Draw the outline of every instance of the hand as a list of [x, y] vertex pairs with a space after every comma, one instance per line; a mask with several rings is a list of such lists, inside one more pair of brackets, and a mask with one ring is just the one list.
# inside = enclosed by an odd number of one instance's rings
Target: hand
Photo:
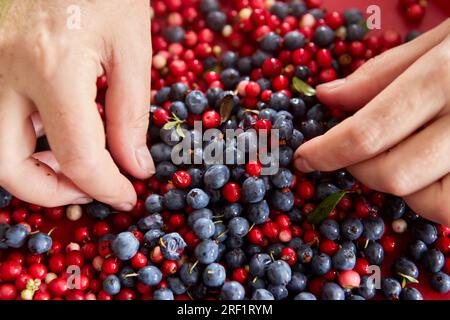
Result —
[[[49, 207], [73, 203], [82, 204], [96, 199], [120, 210], [128, 211], [133, 208], [137, 197], [131, 183], [119, 170], [114, 160], [129, 174], [142, 179], [150, 177], [154, 172], [154, 165], [146, 144], [149, 117], [151, 52], [150, 29], [150, 9], [148, 0], [63, 0], [59, 1], [45, 0], [15, 0], [0, 22], [0, 184], [11, 193], [25, 201]], [[105, 72], [108, 78], [109, 87], [106, 100], [106, 136], [96, 105], [96, 79]], [[36, 134], [31, 117], [36, 118], [36, 111], [42, 120], [52, 151], [35, 154]], [[67, 28], [68, 13], [66, 8], [74, 4], [79, 6], [81, 15], [81, 29]], [[106, 142], [111, 153], [106, 150]]]
[[411, 208], [428, 219], [450, 226], [450, 50], [450, 18], [441, 25], [413, 41], [391, 50], [369, 61], [345, 80], [340, 80], [317, 87], [318, 98], [326, 105], [338, 106], [348, 111], [354, 111], [363, 108], [324, 135], [307, 142], [296, 151], [296, 166], [299, 170], [307, 172], [315, 170], [330, 171], [345, 167], [359, 180], [373, 189], [403, 197]]

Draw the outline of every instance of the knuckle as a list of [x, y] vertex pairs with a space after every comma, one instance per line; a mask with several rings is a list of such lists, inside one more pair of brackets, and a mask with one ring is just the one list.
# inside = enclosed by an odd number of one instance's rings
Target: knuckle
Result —
[[84, 152], [82, 153], [77, 153], [69, 152], [60, 162], [61, 171], [67, 176], [73, 180], [84, 181], [92, 178], [92, 173], [100, 168], [99, 160], [99, 156], [94, 156], [95, 153]]
[[380, 184], [383, 191], [394, 195], [399, 197], [403, 197], [411, 193], [411, 187], [413, 186], [412, 181], [411, 174], [402, 169], [399, 167], [392, 170], [387, 170], [379, 174]]
[[380, 143], [380, 133], [379, 129], [375, 126], [369, 123], [365, 125], [355, 126], [350, 129], [349, 132], [348, 145], [352, 148], [353, 152], [358, 154], [363, 157], [368, 157], [374, 155], [379, 152], [381, 148]]

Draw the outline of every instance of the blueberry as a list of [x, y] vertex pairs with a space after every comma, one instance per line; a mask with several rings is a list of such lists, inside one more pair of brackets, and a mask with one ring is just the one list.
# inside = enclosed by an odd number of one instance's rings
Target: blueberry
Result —
[[362, 25], [356, 24], [349, 24], [351, 25], [347, 26], [347, 35], [346, 39], [349, 41], [359, 41], [363, 39], [367, 33], [365, 29]]
[[225, 260], [229, 268], [234, 269], [238, 268], [244, 265], [247, 259], [246, 258], [244, 251], [240, 248], [235, 248], [225, 253]]
[[139, 242], [136, 238], [133, 233], [129, 232], [122, 232], [117, 235], [111, 243], [111, 249], [114, 255], [120, 259], [125, 261], [131, 259], [137, 252], [139, 248]]
[[242, 214], [243, 208], [241, 204], [237, 203], [231, 203], [233, 204], [228, 204], [224, 207], [223, 211], [224, 219], [227, 220], [231, 220], [232, 218], [240, 216]]
[[325, 15], [325, 13], [323, 9], [317, 8], [311, 8], [308, 13], [312, 15], [316, 20], [324, 19]]
[[312, 272], [316, 275], [323, 275], [328, 272], [331, 268], [331, 260], [329, 256], [323, 253], [321, 253], [321, 254], [313, 256], [312, 260], [311, 261], [311, 268]]
[[110, 275], [106, 277], [103, 282], [103, 289], [107, 294], [112, 295], [116, 295], [120, 292], [121, 286], [120, 279], [115, 275]]
[[212, 189], [219, 189], [223, 187], [228, 181], [230, 178], [230, 172], [227, 166], [223, 165], [214, 165], [209, 167], [206, 171], [204, 175], [204, 182], [206, 186]]
[[171, 89], [170, 87], [164, 87], [159, 90], [156, 93], [154, 97], [154, 101], [157, 106], [163, 106], [164, 103], [168, 101], [169, 101], [170, 98], [169, 97]]
[[292, 192], [290, 191], [279, 190], [275, 190], [275, 191], [271, 193], [271, 202], [274, 208], [275, 209], [284, 212], [288, 212], [293, 209], [294, 205], [294, 196]]
[[25, 243], [26, 239], [29, 234], [28, 230], [25, 226], [21, 224], [17, 224], [17, 225], [12, 226], [5, 232], [4, 237], [6, 245], [12, 248], [18, 248], [22, 247]]
[[252, 70], [252, 61], [251, 57], [241, 57], [237, 62], [237, 67], [240, 73], [246, 75], [250, 74], [250, 73]]
[[267, 119], [272, 122], [275, 117], [277, 113], [277, 111], [271, 108], [266, 108], [261, 110], [258, 116], [258, 119]]
[[443, 253], [437, 249], [430, 249], [424, 253], [421, 259], [422, 263], [423, 266], [425, 270], [432, 273], [436, 273], [440, 271], [443, 267], [445, 262], [445, 257]]
[[138, 221], [137, 225], [140, 230], [145, 231], [153, 229], [160, 229], [162, 228], [164, 224], [162, 216], [159, 214], [153, 214], [142, 218]]
[[176, 295], [181, 295], [186, 293], [187, 289], [187, 288], [184, 284], [179, 277], [173, 276], [167, 278], [167, 283], [170, 290]]
[[226, 14], [220, 11], [214, 11], [209, 13], [208, 14], [206, 18], [206, 23], [208, 27], [212, 30], [216, 32], [220, 32], [226, 24], [227, 23], [227, 19]]
[[200, 91], [198, 90], [192, 90], [186, 97], [185, 103], [190, 113], [197, 115], [201, 115], [208, 105], [208, 101], [204, 94]]
[[447, 294], [450, 290], [450, 278], [448, 274], [441, 272], [439, 272], [432, 275], [430, 280], [430, 284], [433, 289], [438, 292], [443, 294]]
[[366, 300], [365, 298], [359, 295], [355, 295], [354, 294], [350, 295], [347, 299], [347, 300], [351, 300], [360, 301]]
[[135, 272], [132, 267], [126, 266], [122, 268], [119, 273], [118, 276], [119, 277], [121, 286], [129, 288], [133, 288], [136, 284], [135, 277], [133, 276], [131, 276], [135, 274]]
[[261, 224], [265, 222], [266, 222], [269, 217], [270, 212], [269, 207], [265, 199], [262, 201], [255, 204], [251, 204], [248, 206], [247, 213], [247, 217], [249, 221], [257, 225]]
[[51, 249], [52, 245], [53, 242], [51, 237], [47, 234], [41, 232], [36, 234], [32, 235], [28, 241], [28, 247], [31, 253], [36, 254], [42, 254], [47, 252]]
[[171, 101], [184, 101], [185, 99], [185, 95], [189, 88], [185, 83], [181, 82], [177, 82], [177, 83], [172, 84], [170, 91], [169, 97]]
[[277, 260], [269, 264], [267, 268], [267, 277], [270, 282], [275, 285], [282, 285], [284, 286], [288, 284], [291, 280], [292, 276], [292, 272], [290, 267], [285, 261], [281, 260]]
[[174, 300], [174, 296], [172, 291], [169, 289], [165, 288], [161, 288], [156, 290], [155, 290], [153, 294], [153, 299], [158, 301], [165, 300]]
[[331, 282], [330, 283], [326, 283], [323, 287], [321, 296], [322, 300], [345, 300], [345, 295], [344, 291], [338, 284]]
[[209, 219], [205, 218], [201, 218], [197, 220], [196, 220], [194, 224], [193, 225], [193, 230], [197, 237], [201, 239], [207, 239], [211, 238], [214, 234], [215, 230], [215, 226], [213, 221]]
[[307, 140], [309, 140], [321, 135], [324, 134], [324, 129], [320, 123], [315, 120], [310, 119], [305, 121], [301, 123], [300, 128], [300, 130], [303, 134]]
[[341, 235], [347, 239], [352, 241], [356, 240], [362, 235], [363, 231], [363, 226], [362, 222], [358, 219], [354, 218], [348, 218], [342, 222], [341, 229]]
[[416, 265], [410, 260], [404, 257], [401, 257], [396, 260], [395, 261], [392, 267], [393, 269], [393, 274], [397, 277], [402, 280], [403, 279], [405, 275], [412, 278], [417, 279], [419, 275], [419, 271]]
[[281, 20], [284, 20], [289, 14], [289, 9], [290, 9], [287, 3], [277, 1], [271, 6], [270, 11], [270, 12]]
[[406, 287], [407, 288], [403, 288], [400, 296], [401, 300], [423, 300], [423, 296], [422, 295], [418, 290], [414, 288]]
[[291, 281], [288, 283], [287, 288], [288, 290], [296, 293], [304, 291], [306, 289], [308, 280], [306, 276], [302, 273], [298, 272], [294, 272], [292, 275]]
[[305, 244], [303, 244], [297, 249], [297, 253], [299, 262], [306, 264], [306, 263], [310, 263], [314, 255], [314, 253], [312, 249], [309, 245]]
[[318, 46], [323, 47], [327, 47], [331, 45], [333, 43], [335, 36], [334, 32], [330, 27], [323, 25], [324, 26], [320, 26], [315, 30], [314, 35], [314, 41]]
[[409, 32], [408, 32], [405, 37], [405, 42], [409, 42], [419, 37], [422, 33], [420, 31], [414, 30]]
[[86, 213], [93, 219], [102, 220], [106, 219], [111, 213], [111, 211], [110, 207], [102, 203], [95, 201], [91, 203], [86, 205], [85, 208]]
[[357, 249], [355, 244], [351, 241], [347, 240], [346, 241], [342, 241], [340, 244], [340, 247], [344, 249], [348, 249], [353, 251], [356, 255], [357, 251]]
[[305, 38], [303, 34], [297, 31], [291, 31], [287, 33], [286, 33], [284, 37], [284, 41], [283, 41], [285, 48], [289, 50], [293, 50], [304, 47], [305, 43]]
[[203, 241], [199, 243], [196, 247], [194, 251], [195, 256], [198, 261], [203, 264], [210, 264], [214, 262], [217, 258], [219, 253], [218, 251], [219, 249], [217, 243], [211, 240], [203, 240]]
[[336, 186], [343, 190], [352, 190], [355, 184], [355, 180], [354, 178], [351, 174], [344, 170], [339, 170], [333, 175], [334, 181]]
[[327, 111], [324, 106], [320, 104], [317, 104], [310, 108], [306, 114], [306, 118], [309, 120], [315, 120], [319, 122], [321, 122], [325, 120], [326, 115]]
[[163, 197], [159, 195], [155, 194], [153, 194], [146, 198], [145, 205], [146, 210], [150, 213], [160, 213], [163, 209]]
[[356, 290], [358, 294], [367, 300], [372, 299], [376, 294], [376, 287], [375, 282], [373, 278], [368, 276], [363, 276], [361, 279], [360, 285], [358, 289]]
[[303, 215], [302, 211], [298, 208], [293, 208], [292, 210], [288, 212], [288, 215], [291, 221], [295, 223], [300, 224], [303, 222]]
[[245, 296], [245, 290], [243, 286], [238, 282], [236, 281], [229, 281], [231, 282], [227, 282], [222, 286], [220, 295], [220, 299], [223, 300], [230, 300], [235, 301], [240, 300], [244, 300]]
[[190, 286], [196, 285], [199, 281], [200, 277], [200, 273], [198, 267], [194, 265], [194, 264], [190, 262], [185, 262], [181, 267], [179, 273], [180, 279], [182, 280], [185, 285]]
[[292, 98], [290, 101], [290, 108], [289, 108], [291, 112], [294, 117], [302, 117], [305, 115], [306, 111], [306, 106], [304, 101], [300, 98]]
[[286, 95], [281, 92], [276, 92], [271, 95], [271, 96], [268, 107], [277, 111], [282, 110], [288, 110], [290, 105], [290, 98]]
[[352, 250], [340, 248], [332, 258], [332, 260], [333, 268], [339, 271], [350, 270], [354, 268], [356, 262], [356, 258], [355, 254]]
[[216, 106], [218, 104], [219, 107], [225, 94], [223, 89], [216, 87], [214, 87], [209, 89], [206, 92], [206, 97], [208, 101], [208, 104], [212, 106]]
[[159, 284], [161, 282], [162, 278], [162, 274], [160, 270], [157, 267], [153, 266], [145, 266], [138, 271], [138, 280], [145, 285], [150, 286], [155, 286]]
[[344, 20], [346, 25], [362, 23], [364, 21], [364, 17], [362, 12], [360, 9], [356, 8], [352, 8], [344, 10]]
[[381, 291], [386, 299], [393, 300], [399, 300], [400, 298], [400, 294], [402, 290], [402, 286], [401, 286], [400, 282], [399, 282], [393, 278], [386, 278], [382, 280], [381, 285]]
[[322, 222], [319, 229], [321, 234], [326, 238], [333, 241], [338, 239], [339, 238], [340, 230], [338, 222], [334, 220], [330, 219], [326, 219], [326, 220]]
[[271, 52], [275, 51], [279, 48], [281, 43], [281, 39], [279, 35], [274, 32], [268, 32], [262, 39], [260, 45], [261, 45], [261, 49], [267, 52]]
[[402, 217], [405, 214], [406, 210], [406, 206], [405, 202], [402, 198], [398, 197], [390, 196], [392, 197], [388, 197], [385, 203], [384, 208], [384, 212], [387, 216], [392, 218], [393, 219], [398, 219]]
[[230, 235], [236, 237], [241, 238], [245, 236], [249, 232], [250, 226], [248, 222], [245, 218], [240, 217], [236, 217], [232, 219], [231, 219], [229, 223], [228, 224], [228, 228]]
[[282, 169], [279, 169], [277, 173], [276, 173], [270, 177], [270, 181], [278, 188], [282, 189], [283, 188], [287, 188], [291, 186], [293, 180], [293, 176], [290, 170], [284, 168], [280, 168]]
[[207, 193], [206, 194], [203, 190], [196, 188], [194, 188], [187, 194], [186, 199], [187, 204], [194, 209], [202, 209], [206, 207], [209, 203], [210, 199]]
[[158, 242], [161, 237], [164, 236], [165, 232], [159, 229], [152, 229], [148, 231], [147, 231], [144, 236], [145, 242], [151, 246], [155, 246]]
[[413, 242], [409, 244], [407, 250], [409, 255], [413, 260], [418, 261], [421, 259], [424, 254], [428, 249], [426, 244], [423, 241], [419, 240], [414, 240]]
[[191, 168], [187, 170], [188, 173], [191, 178], [191, 183], [190, 187], [193, 188], [201, 188], [203, 184], [203, 174], [204, 174], [203, 170], [202, 170], [198, 168]]
[[165, 39], [170, 43], [183, 43], [185, 39], [185, 31], [182, 27], [176, 26], [174, 27], [168, 27], [164, 29], [163, 34]]
[[197, 220], [201, 218], [205, 218], [211, 220], [213, 219], [213, 213], [210, 209], [204, 208], [202, 209], [200, 209], [196, 210], [189, 214], [189, 215], [187, 218], [187, 224], [192, 228], [194, 224]]
[[192, 287], [190, 291], [193, 298], [196, 299], [205, 299], [208, 294], [208, 287], [206, 287], [203, 283], [199, 283], [199, 284]]
[[294, 151], [290, 147], [286, 145], [282, 145], [279, 149], [279, 166], [282, 167], [287, 167], [292, 163], [293, 155]]
[[6, 191], [6, 190], [1, 187], [0, 188], [0, 209], [6, 208], [9, 204], [12, 199], [12, 195]]
[[156, 171], [155, 176], [159, 182], [166, 182], [171, 179], [174, 173], [178, 171], [177, 167], [175, 165], [168, 161], [162, 161], [156, 165]]
[[280, 139], [288, 141], [292, 138], [293, 132], [294, 129], [292, 120], [284, 117], [278, 117], [280, 118], [276, 119], [273, 125], [272, 129], [274, 130], [278, 130], [279, 136]]
[[273, 295], [275, 300], [283, 300], [287, 298], [289, 294], [288, 289], [283, 285], [277, 285], [269, 284], [269, 285], [267, 288], [272, 294]]
[[433, 243], [437, 240], [438, 236], [437, 230], [435, 226], [433, 224], [426, 222], [419, 222], [413, 225], [412, 234], [416, 239], [422, 240], [425, 244], [429, 245]]
[[266, 289], [262, 289], [262, 288], [254, 291], [254, 292], [252, 295], [251, 300], [261, 301], [266, 300], [275, 300], [275, 299], [271, 292]]
[[[176, 127], [164, 128], [164, 127], [160, 129], [160, 137], [162, 141], [166, 144], [170, 146], [174, 146], [180, 143], [182, 139], [178, 132]], [[166, 175], [164, 176], [167, 176], [167, 172]], [[172, 176], [168, 177], [171, 178], [171, 177]]]
[[370, 264], [375, 265], [381, 265], [384, 259], [384, 250], [383, 248], [378, 242], [374, 241], [370, 241], [364, 250], [364, 254]]
[[380, 240], [383, 235], [385, 230], [384, 221], [379, 217], [369, 217], [362, 220], [364, 228], [363, 235], [366, 239], [371, 240]]
[[181, 210], [185, 208], [186, 200], [186, 193], [182, 190], [176, 189], [172, 189], [170, 190], [164, 194], [163, 200], [164, 202], [164, 206], [169, 210], [175, 211], [177, 210]]
[[239, 82], [240, 78], [240, 74], [238, 70], [233, 68], [227, 68], [222, 71], [220, 75], [220, 78], [223, 85], [226, 90], [231, 90], [235, 88]]
[[237, 53], [233, 51], [227, 51], [225, 52], [224, 52], [221, 58], [221, 64], [223, 68], [230, 68], [235, 67], [238, 61], [239, 57]]
[[331, 183], [327, 182], [321, 182], [323, 183], [319, 183], [316, 188], [316, 196], [319, 201], [321, 201], [328, 197], [330, 195], [340, 191], [340, 190], [338, 187]]
[[294, 297], [294, 300], [317, 300], [317, 299], [312, 293], [308, 292], [302, 292], [300, 293]]
[[263, 253], [260, 253], [255, 255], [250, 259], [249, 266], [249, 271], [253, 276], [260, 277], [264, 277], [269, 265], [273, 262], [272, 261], [271, 257], [267, 254]]
[[[299, 78], [304, 81], [305, 81], [310, 77], [311, 73], [310, 69], [306, 66], [300, 65], [295, 68], [295, 76]], [[302, 116], [305, 114], [306, 110], [307, 109], [305, 109], [302, 115]]]
[[187, 245], [182, 237], [177, 233], [171, 233], [163, 236], [160, 242], [161, 246], [161, 250], [164, 257], [169, 260], [180, 260], [184, 249]]
[[266, 192], [264, 181], [255, 177], [248, 177], [244, 182], [242, 186], [242, 198], [245, 202], [250, 203], [257, 203], [263, 200]]
[[201, 12], [206, 13], [220, 10], [220, 4], [218, 0], [201, 0], [200, 3], [200, 8]]
[[159, 162], [166, 161], [170, 161], [171, 159], [172, 147], [164, 143], [156, 143], [150, 148], [150, 152], [154, 161], [158, 163]]
[[207, 266], [203, 272], [203, 278], [202, 276], [203, 282], [204, 284], [209, 287], [218, 287], [223, 285], [225, 281], [226, 276], [226, 272], [224, 267], [221, 265], [217, 263], [212, 263]]

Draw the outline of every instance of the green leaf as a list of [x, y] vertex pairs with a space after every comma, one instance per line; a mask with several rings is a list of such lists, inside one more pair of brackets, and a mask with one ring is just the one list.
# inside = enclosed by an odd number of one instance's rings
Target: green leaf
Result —
[[405, 280], [406, 280], [412, 283], [418, 283], [420, 282], [416, 279], [412, 277], [402, 273], [398, 272], [398, 275], [402, 277], [404, 281]]
[[293, 80], [293, 85], [295, 89], [296, 90], [306, 96], [315, 96], [316, 94], [316, 90], [308, 84], [297, 77], [294, 77]]
[[172, 129], [173, 128], [177, 125], [177, 122], [175, 121], [169, 121], [171, 122], [167, 122], [163, 127], [163, 129], [168, 130]]
[[228, 95], [226, 96], [225, 96], [221, 105], [220, 106], [220, 111], [221, 123], [223, 123], [227, 121], [230, 117], [234, 106], [233, 103], [233, 97], [232, 95]]
[[185, 138], [185, 135], [181, 126], [181, 124], [178, 124], [176, 128], [176, 130], [177, 134], [182, 138]]
[[330, 195], [320, 203], [312, 213], [307, 216], [308, 221], [313, 224], [320, 224], [323, 220], [327, 219], [330, 214], [333, 210], [346, 194], [347, 194], [351, 191], [340, 191]]

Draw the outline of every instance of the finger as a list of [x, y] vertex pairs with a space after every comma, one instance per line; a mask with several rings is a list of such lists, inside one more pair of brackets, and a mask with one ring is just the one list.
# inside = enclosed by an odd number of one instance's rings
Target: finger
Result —
[[[53, 152], [60, 165], [62, 172], [68, 177], [82, 190], [97, 200], [111, 205], [120, 210], [128, 211], [132, 209], [136, 201], [136, 194], [131, 184], [120, 172], [105, 147], [105, 137], [102, 123], [95, 104], [97, 65], [95, 60], [85, 56], [81, 59], [77, 56], [69, 55], [60, 63], [59, 68], [50, 78], [46, 78], [44, 84], [33, 98], [38, 108], [47, 133], [48, 139]], [[71, 81], [70, 85], [64, 80], [70, 77]]]
[[17, 197], [27, 202], [49, 207], [53, 207], [70, 204], [83, 204], [93, 201], [77, 187], [65, 176], [57, 173], [44, 163], [32, 157], [35, 148], [36, 138], [33, 125], [30, 119], [31, 109], [27, 100], [17, 95], [16, 93], [10, 91], [0, 95], [0, 184]]
[[43, 151], [43, 152], [39, 152], [32, 155], [33, 158], [38, 160], [44, 163], [57, 173], [61, 172], [59, 164], [56, 159], [52, 151]]
[[296, 167], [302, 171], [311, 171], [315, 170], [330, 171], [357, 163], [371, 158], [392, 147], [429, 121], [444, 109], [448, 96], [444, 78], [441, 83], [434, 82], [437, 77], [447, 77], [444, 72], [447, 72], [434, 62], [438, 60], [447, 61], [445, 43], [434, 48], [421, 58], [376, 97], [364, 108], [360, 110], [353, 116], [347, 119], [324, 135], [316, 138], [302, 145], [296, 152]]
[[434, 183], [426, 188], [411, 195], [404, 197], [405, 201], [407, 202], [411, 209], [425, 218], [444, 225], [450, 228], [450, 175], [448, 175], [439, 181]]
[[138, 178], [145, 179], [154, 174], [155, 167], [147, 145], [147, 134], [149, 122], [150, 90], [151, 52], [150, 27], [150, 17], [146, 14], [145, 20], [149, 24], [136, 26], [129, 24], [121, 31], [122, 37], [114, 40], [111, 61], [106, 64], [109, 87], [107, 93], [106, 99], [107, 139], [112, 155], [124, 170]]
[[42, 121], [38, 112], [34, 112], [31, 116], [31, 118], [36, 135], [39, 138], [45, 135], [44, 127], [43, 126]]
[[450, 153], [450, 114], [439, 119], [430, 126], [415, 134], [389, 151], [385, 152], [374, 158], [347, 168], [356, 178], [372, 189], [392, 194], [399, 196], [403, 196], [414, 193], [422, 189], [443, 177], [450, 172], [450, 162], [442, 160], [447, 158]]
[[345, 110], [353, 111], [358, 109], [366, 104], [403, 72], [413, 63], [432, 48], [439, 44], [450, 32], [450, 19], [432, 30], [410, 42], [390, 50], [368, 61], [360, 68], [346, 79], [339, 80], [322, 85], [317, 88], [317, 94], [319, 99], [326, 105], [340, 107]]

